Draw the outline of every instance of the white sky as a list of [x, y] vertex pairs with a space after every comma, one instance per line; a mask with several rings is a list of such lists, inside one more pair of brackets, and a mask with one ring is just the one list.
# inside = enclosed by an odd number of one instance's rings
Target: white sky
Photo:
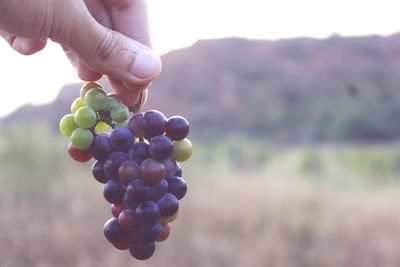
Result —
[[[218, 38], [231, 36], [262, 39], [276, 39], [300, 36], [325, 37], [337, 32], [342, 35], [358, 35], [377, 34], [386, 35], [400, 31], [400, 1], [390, 0], [291, 0], [153, 0], [148, 0], [152, 38], [155, 50], [161, 54], [173, 49], [188, 46], [199, 39], [212, 38]], [[63, 54], [62, 50], [55, 44], [49, 44], [45, 50], [35, 55], [27, 57], [18, 54], [8, 47], [6, 43], [0, 40], [0, 75], [1, 81], [0, 116], [5, 115], [20, 106], [28, 102], [37, 104], [51, 101], [55, 97], [62, 86], [67, 83], [79, 81], [73, 69]]]

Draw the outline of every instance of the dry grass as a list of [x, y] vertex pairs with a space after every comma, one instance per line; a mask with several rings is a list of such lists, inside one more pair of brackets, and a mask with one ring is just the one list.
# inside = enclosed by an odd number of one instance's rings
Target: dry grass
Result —
[[1, 186], [0, 222], [0, 267], [38, 266], [42, 267], [53, 266], [61, 267], [106, 266], [171, 266], [212, 267], [216, 266], [283, 267], [316, 266], [320, 267], [355, 266], [400, 266], [400, 255], [398, 251], [400, 244], [400, 200], [399, 191], [387, 187], [376, 190], [367, 189], [347, 191], [323, 184], [312, 184], [281, 168], [271, 166], [267, 169], [256, 172], [240, 171], [229, 173], [200, 166], [187, 172], [190, 189], [188, 196], [182, 201], [180, 216], [172, 226], [172, 234], [169, 240], [158, 246], [155, 256], [147, 262], [139, 262], [131, 258], [127, 252], [114, 250], [105, 240], [102, 234], [102, 225], [110, 215], [108, 207], [101, 195], [101, 188], [81, 169], [74, 170], [50, 185], [41, 196], [13, 203], [12, 191], [7, 190], [7, 182]]

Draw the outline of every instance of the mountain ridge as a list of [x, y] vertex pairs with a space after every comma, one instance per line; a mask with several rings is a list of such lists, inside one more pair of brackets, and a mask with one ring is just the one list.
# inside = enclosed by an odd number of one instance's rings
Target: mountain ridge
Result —
[[[186, 48], [170, 51], [162, 56], [163, 70], [159, 78], [154, 82], [149, 91], [149, 99], [143, 109], [159, 109], [168, 115], [181, 114], [187, 117], [193, 124], [199, 137], [207, 139], [229, 133], [237, 133], [255, 137], [279, 140], [370, 139], [396, 139], [400, 137], [400, 128], [392, 126], [398, 124], [396, 101], [400, 100], [398, 89], [400, 82], [400, 33], [387, 36], [344, 37], [336, 35], [323, 39], [305, 37], [277, 40], [255, 40], [234, 37], [230, 38], [201, 40]], [[78, 96], [79, 84], [65, 85], [53, 103], [37, 106], [23, 106], [0, 121], [0, 127], [23, 121], [38, 121], [55, 126], [62, 115], [68, 112], [72, 100]], [[365, 113], [373, 108], [374, 112], [373, 118], [367, 118]]]

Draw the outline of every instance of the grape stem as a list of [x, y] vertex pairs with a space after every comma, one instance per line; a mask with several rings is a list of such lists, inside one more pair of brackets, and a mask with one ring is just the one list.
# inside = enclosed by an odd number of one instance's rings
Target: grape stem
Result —
[[136, 102], [133, 107], [129, 107], [129, 110], [134, 113], [136, 113], [140, 112], [141, 106], [142, 106], [143, 96], [143, 92], [146, 87], [144, 84], [140, 89], [138, 98]]

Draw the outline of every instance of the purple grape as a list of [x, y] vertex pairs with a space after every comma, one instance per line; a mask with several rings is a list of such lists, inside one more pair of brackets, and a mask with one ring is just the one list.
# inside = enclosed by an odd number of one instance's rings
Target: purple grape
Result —
[[130, 159], [135, 161], [139, 164], [140, 164], [146, 159], [151, 157], [150, 153], [149, 152], [149, 146], [148, 144], [143, 142], [139, 142], [132, 145], [128, 152], [129, 157]]
[[142, 226], [151, 226], [155, 224], [159, 220], [160, 216], [160, 211], [158, 205], [152, 201], [146, 201], [138, 206], [135, 211], [136, 219], [138, 223]]
[[112, 243], [120, 243], [127, 242], [129, 239], [129, 232], [128, 232], [124, 230], [119, 226], [117, 218], [110, 218], [105, 224], [103, 229], [104, 233], [105, 236], [108, 241]]
[[185, 181], [180, 177], [173, 177], [171, 178], [167, 178], [166, 181], [168, 182], [168, 186], [169, 186], [168, 192], [174, 195], [178, 200], [182, 199], [185, 195], [187, 191], [187, 185]]
[[145, 113], [140, 112], [139, 113], [135, 113], [130, 119], [128, 123], [128, 127], [132, 134], [136, 137], [143, 137], [142, 128], [142, 122], [144, 114]]
[[95, 159], [98, 160], [102, 161], [106, 159], [114, 150], [111, 144], [110, 138], [111, 137], [105, 134], [98, 134], [94, 139], [92, 143], [91, 148], [92, 154]]
[[158, 222], [153, 225], [154, 226], [148, 227], [139, 227], [137, 230], [135, 237], [139, 242], [143, 243], [147, 243], [153, 241], [155, 241], [160, 235], [162, 231], [162, 227], [160, 223]]
[[150, 195], [150, 186], [142, 180], [140, 179], [136, 179], [131, 182], [127, 187], [126, 191], [126, 195], [132, 200], [137, 203], [141, 203], [148, 200]]
[[118, 223], [122, 229], [126, 230], [127, 231], [133, 231], [135, 228], [136, 223], [135, 214], [131, 209], [125, 209], [119, 214], [118, 219]]
[[107, 181], [103, 189], [103, 195], [105, 199], [109, 202], [113, 204], [117, 204], [122, 202], [125, 193], [125, 189], [121, 182], [119, 181], [114, 180], [111, 180]]
[[128, 161], [123, 162], [120, 166], [118, 171], [120, 180], [126, 185], [127, 184], [133, 180], [136, 179], [140, 178], [139, 175], [139, 166], [137, 162], [132, 160], [128, 160]]
[[114, 179], [119, 179], [119, 168], [121, 164], [129, 159], [127, 154], [119, 151], [114, 151], [109, 155], [105, 161], [104, 165], [104, 169], [105, 173], [109, 178]]
[[112, 133], [111, 132], [110, 140], [112, 145], [116, 150], [124, 152], [128, 152], [129, 149], [132, 145], [134, 141], [134, 138], [130, 130], [124, 127], [120, 127], [115, 129], [114, 129]]
[[187, 137], [187, 136], [189, 132], [189, 125], [188, 121], [184, 118], [180, 116], [172, 116], [172, 117], [168, 119], [166, 126], [166, 135], [175, 141], [176, 140], [182, 140]]
[[165, 178], [166, 172], [166, 171], [165, 167], [161, 161], [156, 160], [152, 158], [149, 158], [145, 160], [140, 164], [140, 177], [149, 184], [153, 185]]
[[182, 170], [182, 169], [179, 163], [176, 163], [177, 169], [176, 174], [175, 172], [175, 176], [182, 177], [182, 173], [183, 175]]
[[167, 120], [164, 114], [158, 111], [154, 110], [150, 110], [145, 113], [142, 122], [142, 128], [144, 136], [151, 138], [164, 133], [165, 132]]
[[105, 173], [104, 170], [104, 163], [100, 161], [97, 161], [93, 164], [92, 169], [92, 174], [95, 179], [99, 182], [104, 184], [105, 183], [107, 182], [108, 178]]
[[168, 191], [169, 187], [167, 180], [163, 179], [160, 182], [150, 187], [150, 200], [157, 200], [164, 196]]
[[167, 193], [167, 194], [156, 202], [159, 208], [160, 215], [164, 217], [168, 217], [174, 215], [178, 210], [179, 206], [179, 202], [177, 198], [172, 194], [171, 193]]
[[172, 155], [173, 149], [173, 143], [169, 137], [163, 135], [160, 135], [153, 137], [150, 142], [149, 148], [149, 152], [152, 157], [158, 160], [164, 160], [168, 158]]
[[140, 242], [141, 241], [134, 239], [129, 248], [130, 254], [135, 258], [139, 260], [145, 260], [149, 258], [154, 254], [155, 250], [155, 242], [152, 242], [144, 244]]
[[167, 159], [162, 161], [163, 165], [165, 166], [166, 172], [166, 178], [171, 177], [175, 177], [178, 170], [178, 165], [176, 161], [171, 158], [169, 158]]

